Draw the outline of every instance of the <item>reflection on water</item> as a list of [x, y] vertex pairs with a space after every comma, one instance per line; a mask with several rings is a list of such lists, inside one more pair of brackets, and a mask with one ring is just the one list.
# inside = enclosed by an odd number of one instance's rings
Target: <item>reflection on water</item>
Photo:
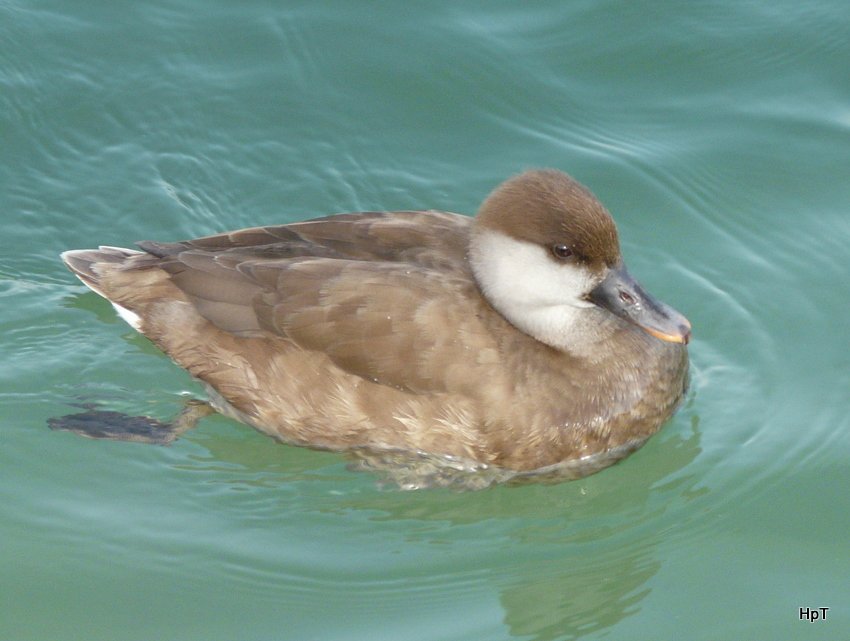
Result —
[[651, 549], [623, 550], [615, 556], [606, 557], [593, 550], [583, 551], [590, 556], [573, 555], [524, 566], [523, 573], [528, 575], [525, 581], [512, 576], [510, 584], [501, 588], [501, 601], [505, 611], [505, 621], [512, 635], [541, 641], [578, 638], [586, 634], [606, 629], [639, 610], [640, 602], [650, 591], [644, 584], [659, 570], [660, 562], [653, 559]]
[[[646, 583], [661, 567], [654, 550], [676, 522], [675, 511], [707, 490], [697, 487], [698, 476], [683, 473], [701, 452], [697, 417], [686, 407], [682, 414], [691, 415], [690, 430], [683, 430], [684, 421], [657, 436], [637, 458], [594, 477], [555, 486], [498, 487], [472, 493], [439, 489], [410, 493], [379, 489], [374, 477], [359, 473], [360, 481], [352, 485], [344, 456], [281, 445], [225, 419], [212, 420], [215, 437], [201, 430], [188, 436], [194, 454], [181, 460], [178, 469], [196, 473], [216, 485], [227, 483], [242, 497], [229, 508], [257, 520], [272, 514], [300, 514], [299, 518], [321, 518], [320, 514], [345, 515], [356, 523], [355, 532], [373, 522], [385, 531], [401, 531], [407, 544], [450, 555], [448, 565], [427, 554], [441, 578], [436, 585], [391, 580], [395, 575], [391, 561], [372, 583], [361, 577], [358, 589], [367, 591], [372, 599], [398, 598], [407, 588], [418, 602], [439, 601], [443, 592], [474, 593], [483, 589], [497, 589], [505, 624], [513, 634], [540, 640], [572, 638], [607, 628], [637, 612], [648, 591]], [[252, 589], [276, 590], [277, 574], [260, 570], [269, 560], [261, 556], [241, 559], [242, 565], [260, 564], [250, 578]], [[482, 578], [481, 567], [490, 568]]]

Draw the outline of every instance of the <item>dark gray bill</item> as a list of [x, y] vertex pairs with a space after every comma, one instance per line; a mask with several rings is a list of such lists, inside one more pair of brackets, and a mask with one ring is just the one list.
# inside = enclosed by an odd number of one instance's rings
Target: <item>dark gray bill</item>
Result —
[[650, 295], [628, 272], [623, 263], [610, 270], [604, 281], [591, 291], [588, 298], [597, 305], [638, 326], [650, 334], [664, 341], [687, 344], [690, 338], [691, 328], [689, 321], [681, 314], [669, 306]]

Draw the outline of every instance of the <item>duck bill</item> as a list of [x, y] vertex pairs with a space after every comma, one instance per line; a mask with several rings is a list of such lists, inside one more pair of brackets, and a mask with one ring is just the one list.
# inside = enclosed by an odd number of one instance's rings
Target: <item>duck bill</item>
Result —
[[619, 317], [631, 322], [658, 339], [669, 342], [687, 344], [690, 338], [691, 328], [689, 321], [681, 314], [669, 306], [650, 295], [629, 273], [623, 263], [609, 270], [607, 277], [589, 294], [589, 300]]

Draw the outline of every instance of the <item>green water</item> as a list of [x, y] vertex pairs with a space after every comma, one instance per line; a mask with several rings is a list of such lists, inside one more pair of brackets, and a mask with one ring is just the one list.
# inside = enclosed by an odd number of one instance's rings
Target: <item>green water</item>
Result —
[[[850, 7], [845, 0], [464, 2], [385, 3], [164, 0], [137, 3], [0, 0], [0, 640], [459, 640], [652, 639], [725, 640], [842, 639], [850, 628], [850, 418], [850, 278]], [[687, 314], [693, 323], [692, 390], [684, 407], [647, 446], [618, 466], [577, 482], [465, 492], [383, 489], [372, 474], [348, 471], [343, 456], [282, 446], [235, 422], [214, 416], [170, 447], [96, 441], [48, 430], [46, 421], [94, 401], [107, 409], [168, 419], [199, 386], [116, 317], [108, 304], [79, 285], [57, 260], [62, 249], [191, 237], [255, 224], [288, 222], [337, 211], [431, 207], [471, 213], [495, 183], [528, 166], [559, 166], [590, 186], [616, 216], [630, 269], [654, 293]], [[799, 607], [830, 607], [825, 621], [799, 621]]]

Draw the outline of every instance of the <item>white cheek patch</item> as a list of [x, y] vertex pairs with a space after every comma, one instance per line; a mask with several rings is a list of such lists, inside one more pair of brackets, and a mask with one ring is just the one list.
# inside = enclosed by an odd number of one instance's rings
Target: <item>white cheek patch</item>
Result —
[[592, 272], [584, 267], [569, 263], [560, 264], [550, 258], [545, 248], [529, 242], [521, 241], [494, 230], [482, 230], [475, 232], [470, 245], [470, 258], [475, 277], [485, 296], [502, 315], [519, 329], [552, 346], [563, 347], [571, 341], [572, 330], [582, 310], [595, 306], [584, 298], [598, 281]]
[[533, 306], [558, 306], [569, 305], [577, 307], [592, 306], [584, 298], [595, 285], [595, 279], [590, 271], [582, 267], [567, 263], [560, 264], [551, 259], [544, 248], [532, 243], [518, 240], [498, 232], [487, 230], [476, 234], [472, 241], [470, 254], [473, 270], [479, 283], [487, 293], [495, 298]]

